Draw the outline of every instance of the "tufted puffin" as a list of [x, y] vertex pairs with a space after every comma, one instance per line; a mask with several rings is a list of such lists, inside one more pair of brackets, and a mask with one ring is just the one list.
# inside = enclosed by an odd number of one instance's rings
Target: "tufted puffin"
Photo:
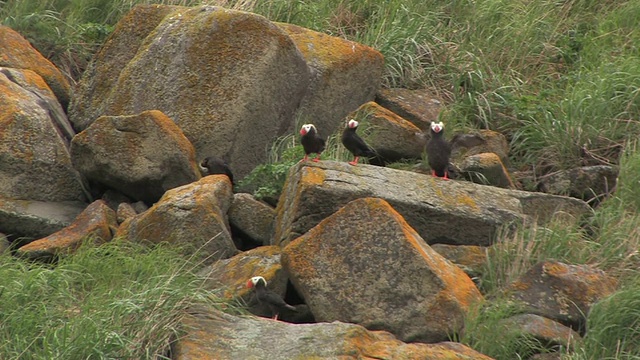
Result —
[[206, 157], [200, 164], [200, 169], [204, 176], [205, 175], [224, 174], [228, 176], [232, 184], [234, 184], [233, 175], [227, 163], [223, 160], [219, 158], [215, 157]]
[[478, 135], [470, 134], [456, 134], [449, 143], [444, 137], [444, 124], [441, 122], [436, 123], [432, 121], [430, 128], [431, 137], [426, 146], [426, 151], [429, 165], [432, 170], [433, 177], [441, 177], [445, 179], [449, 179], [449, 173], [448, 169], [450, 156], [453, 149], [460, 146], [470, 147], [484, 143], [485, 139]]
[[312, 161], [317, 162], [320, 160], [320, 156], [322, 152], [325, 148], [325, 140], [319, 136], [316, 127], [312, 124], [304, 124], [300, 131], [301, 139], [301, 143], [303, 147], [305, 152], [305, 157], [300, 161], [307, 161], [309, 153], [310, 154], [315, 152], [316, 156]]
[[351, 165], [357, 165], [359, 157], [363, 156], [368, 158], [372, 158], [377, 157], [376, 151], [367, 144], [356, 132], [359, 123], [356, 120], [352, 119], [347, 122], [346, 128], [343, 131], [341, 139], [343, 144], [354, 156], [354, 160], [348, 163]]
[[298, 311], [295, 307], [286, 303], [279, 295], [272, 291], [266, 288], [267, 283], [265, 279], [261, 276], [255, 276], [250, 279], [247, 283], [247, 288], [255, 288], [256, 298], [260, 304], [266, 304], [269, 308], [273, 315], [275, 320], [277, 320], [279, 313], [284, 309], [292, 310], [293, 311]]

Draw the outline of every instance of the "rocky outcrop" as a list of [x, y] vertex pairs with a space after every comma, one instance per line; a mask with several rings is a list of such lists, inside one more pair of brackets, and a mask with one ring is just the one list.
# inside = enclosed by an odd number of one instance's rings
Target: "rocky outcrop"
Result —
[[351, 166], [345, 163], [324, 161], [317, 163], [299, 164], [291, 168], [277, 210], [273, 243], [284, 245], [306, 232], [350, 201], [364, 197], [379, 197], [389, 202], [421, 236], [428, 244], [439, 243], [490, 246], [499, 227], [528, 218], [538, 218], [542, 223], [556, 216], [577, 218], [590, 212], [589, 206], [578, 199], [490, 187], [462, 181], [448, 181], [417, 173], [365, 165]]
[[183, 245], [183, 249], [188, 252], [202, 254], [206, 263], [210, 263], [216, 260], [231, 257], [237, 253], [229, 232], [226, 215], [233, 197], [229, 180], [224, 174], [205, 177], [196, 182], [167, 191], [163, 197], [147, 211], [123, 222], [115, 235], [132, 241], [157, 243], [164, 242]]
[[8, 27], [0, 25], [0, 67], [11, 68], [23, 70], [31, 70], [40, 76], [55, 95], [55, 97], [61, 106], [66, 109], [70, 99], [71, 87], [68, 81], [64, 76], [54, 65], [35, 49], [31, 45], [27, 40], [18, 33]]
[[552, 320], [533, 314], [520, 314], [503, 320], [498, 324], [501, 328], [502, 332], [521, 334], [524, 336], [531, 336], [539, 341], [548, 348], [561, 347], [565, 349], [570, 349], [574, 347], [576, 343], [580, 342], [582, 339], [578, 333], [570, 328]]
[[86, 129], [74, 137], [71, 146], [71, 159], [75, 168], [91, 181], [107, 188], [115, 189], [135, 200], [142, 200], [150, 204], [156, 202], [168, 190], [200, 179], [200, 172], [196, 162], [194, 148], [175, 123], [160, 111], [152, 110], [135, 115], [125, 116], [104, 116], [99, 118]]
[[68, 149], [68, 142], [73, 135], [73, 131], [62, 109], [47, 84], [40, 75], [30, 70], [23, 70], [0, 68], [0, 143], [0, 196], [15, 199], [59, 202], [60, 201], [86, 201], [87, 197], [79, 174], [72, 166]]
[[515, 189], [515, 186], [508, 171], [505, 167], [497, 154], [493, 153], [479, 153], [481, 154], [472, 155], [465, 157], [461, 164], [459, 170], [464, 177], [474, 182], [484, 184], [495, 186], [503, 188]]
[[545, 261], [537, 264], [517, 280], [508, 286], [505, 291], [514, 299], [525, 303], [531, 312], [559, 322], [575, 329], [583, 329], [585, 324], [587, 314], [594, 303], [610, 295], [616, 290], [617, 282], [614, 278], [608, 276], [601, 270], [585, 265], [570, 265], [555, 261]]
[[[179, 126], [195, 148], [199, 159], [214, 155], [226, 158], [234, 174], [240, 178], [266, 159], [265, 150], [272, 140], [294, 126], [294, 115], [309, 84], [309, 69], [299, 50], [285, 31], [261, 16], [212, 6], [193, 7], [137, 6], [121, 20], [115, 31], [95, 57], [92, 64], [82, 79], [70, 107], [70, 118], [77, 129], [84, 130], [100, 115], [128, 115], [156, 109], [168, 115]], [[110, 76], [92, 76], [101, 73], [105, 66]], [[114, 67], [112, 61], [120, 66]]]
[[77, 216], [73, 223], [61, 230], [44, 238], [32, 242], [27, 245], [20, 247], [17, 252], [20, 256], [31, 259], [43, 260], [47, 261], [61, 255], [73, 253], [85, 240], [100, 244], [111, 240], [112, 234], [117, 227], [116, 216], [115, 212], [107, 206], [105, 202], [101, 200], [97, 200], [88, 206], [81, 214]]
[[172, 358], [178, 360], [214, 359], [219, 360], [258, 359], [417, 359], [444, 360], [452, 359], [467, 360], [490, 360], [492, 359], [461, 344], [447, 342], [435, 344], [403, 343], [387, 332], [381, 331], [368, 331], [361, 326], [339, 322], [312, 324], [294, 324], [252, 317], [240, 317], [226, 314], [214, 309], [201, 307], [193, 310], [183, 318], [183, 326], [192, 330], [177, 340], [172, 349]]
[[384, 68], [384, 59], [381, 53], [374, 49], [364, 45], [338, 37], [331, 36], [294, 25], [280, 23], [276, 24], [287, 33], [299, 49], [310, 69], [311, 77], [309, 87], [301, 103], [297, 116], [306, 123], [314, 123], [321, 136], [325, 138], [337, 128], [343, 126], [343, 118], [362, 104], [372, 100], [379, 86]]
[[366, 198], [352, 201], [299, 238], [293, 241], [283, 249], [282, 262], [294, 285], [304, 298], [318, 321], [341, 321], [359, 324], [371, 330], [387, 330], [405, 341], [436, 342], [448, 339], [450, 335], [463, 329], [465, 311], [482, 297], [468, 276], [429, 247], [423, 240], [387, 202], [380, 199]]

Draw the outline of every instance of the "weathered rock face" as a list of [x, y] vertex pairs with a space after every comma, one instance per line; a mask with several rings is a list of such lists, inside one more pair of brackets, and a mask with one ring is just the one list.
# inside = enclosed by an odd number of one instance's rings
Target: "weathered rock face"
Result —
[[[70, 118], [76, 128], [83, 130], [101, 115], [119, 115], [136, 114], [146, 110], [158, 109], [174, 120], [194, 146], [199, 158], [215, 155], [226, 158], [235, 175], [241, 178], [266, 158], [265, 148], [277, 137], [293, 126], [295, 112], [309, 84], [309, 69], [297, 47], [284, 31], [261, 16], [210, 6], [192, 7], [138, 6], [122, 19], [115, 31], [95, 57], [93, 63], [81, 81], [70, 108]], [[93, 76], [105, 67], [109, 75]]]
[[510, 293], [514, 299], [521, 301], [528, 305], [533, 313], [558, 321], [575, 329], [582, 329], [585, 323], [586, 317], [592, 305], [599, 300], [611, 294], [616, 290], [617, 280], [608, 276], [602, 271], [586, 265], [569, 265], [554, 261], [546, 261], [537, 264], [519, 279], [508, 286], [506, 291]]
[[63, 108], [67, 107], [70, 97], [70, 85], [68, 81], [60, 71], [48, 60], [32, 47], [30, 43], [18, 33], [8, 27], [0, 25], [0, 67], [30, 70], [42, 77], [57, 99]]
[[223, 313], [211, 308], [194, 309], [183, 320], [185, 327], [192, 330], [176, 342], [172, 350], [174, 360], [201, 360], [206, 359], [219, 360], [256, 359], [418, 359], [443, 360], [448, 359], [471, 360], [490, 360], [492, 359], [461, 344], [448, 343], [430, 344], [406, 344], [384, 331], [369, 331], [358, 325], [337, 322], [316, 324], [293, 324], [252, 317], [239, 317]]
[[311, 79], [309, 88], [302, 101], [298, 116], [306, 123], [314, 123], [321, 136], [325, 138], [343, 124], [343, 118], [362, 104], [372, 100], [379, 86], [384, 67], [384, 59], [381, 53], [370, 47], [340, 38], [331, 36], [294, 25], [280, 23], [276, 24], [289, 35], [301, 52], [311, 70]]
[[26, 258], [44, 260], [48, 260], [62, 254], [67, 254], [72, 253], [81, 245], [83, 240], [90, 239], [97, 244], [103, 243], [111, 240], [112, 236], [112, 231], [115, 231], [117, 225], [115, 212], [107, 206], [105, 202], [101, 200], [97, 200], [91, 204], [67, 227], [42, 239], [34, 241], [18, 249], [18, 254]]
[[62, 229], [71, 224], [76, 217], [85, 209], [86, 204], [81, 202], [49, 202], [7, 199], [0, 198], [0, 231], [14, 238], [20, 238], [37, 239], [45, 237]]
[[468, 147], [455, 147], [452, 152], [452, 162], [459, 165], [467, 157], [484, 153], [495, 153], [503, 164], [508, 165], [509, 163], [509, 144], [505, 136], [499, 132], [483, 129], [473, 133], [483, 139], [482, 143]]
[[613, 166], [598, 165], [571, 169], [561, 171], [542, 177], [537, 187], [541, 191], [553, 194], [566, 195], [589, 201], [593, 199], [602, 199], [608, 195], [616, 186], [618, 173], [618, 168]]
[[104, 116], [99, 118], [89, 127], [74, 137], [70, 149], [72, 164], [89, 180], [117, 190], [133, 199], [154, 203], [168, 190], [197, 180], [201, 177], [196, 161], [194, 148], [175, 123], [160, 111], [152, 110], [135, 115], [127, 116]]
[[544, 317], [532, 314], [521, 314], [505, 319], [500, 322], [500, 326], [505, 328], [503, 331], [513, 332], [531, 336], [539, 340], [549, 348], [557, 346], [561, 346], [568, 350], [583, 338], [575, 331], [557, 322]]
[[478, 246], [457, 245], [437, 244], [432, 244], [431, 248], [460, 268], [468, 275], [473, 278], [481, 274], [483, 268], [487, 262], [487, 248]]
[[147, 211], [123, 222], [118, 229], [116, 236], [139, 242], [150, 242], [155, 243], [164, 242], [190, 245], [193, 249], [186, 249], [208, 256], [208, 262], [230, 257], [238, 253], [230, 237], [226, 216], [233, 197], [229, 180], [225, 175], [206, 176], [196, 182], [167, 191], [159, 201]]
[[429, 244], [438, 243], [490, 246], [497, 228], [529, 216], [537, 217], [542, 221], [546, 221], [557, 213], [577, 217], [590, 211], [589, 205], [577, 199], [491, 187], [460, 181], [447, 181], [430, 176], [411, 172], [365, 165], [351, 166], [345, 163], [323, 161], [296, 165], [291, 169], [276, 211], [274, 243], [283, 245], [303, 234], [350, 201], [364, 197], [378, 197], [387, 200]]
[[62, 109], [42, 77], [30, 70], [21, 70], [0, 68], [0, 129], [0, 196], [15, 199], [47, 201], [87, 201], [79, 173], [71, 165], [67, 142], [73, 132]]
[[[392, 162], [404, 159], [420, 159], [424, 150], [427, 139], [424, 133], [417, 127], [411, 123], [390, 111], [373, 102], [368, 102], [359, 107], [359, 108], [348, 116], [351, 118], [356, 118], [360, 123], [359, 132], [365, 135], [367, 143], [387, 162]], [[342, 121], [338, 130], [341, 132], [345, 125]]]
[[443, 105], [441, 100], [435, 95], [431, 93], [426, 89], [412, 90], [401, 88], [394, 88], [390, 89], [380, 89], [376, 96], [376, 102], [382, 106], [414, 124], [424, 132], [428, 132], [430, 128], [430, 123], [437, 119]]
[[482, 299], [477, 288], [466, 274], [429, 247], [395, 210], [383, 199], [365, 198], [351, 202], [283, 249], [282, 263], [296, 289], [300, 291], [318, 321], [341, 321], [359, 324], [371, 330], [387, 330], [405, 341], [436, 342], [446, 340], [452, 333], [463, 328], [464, 314], [471, 304]]

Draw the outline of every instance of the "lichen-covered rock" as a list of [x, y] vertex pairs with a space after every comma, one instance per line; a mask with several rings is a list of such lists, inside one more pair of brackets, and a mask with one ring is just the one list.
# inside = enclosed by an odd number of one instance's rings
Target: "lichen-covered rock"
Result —
[[369, 331], [358, 325], [338, 322], [314, 324], [295, 324], [253, 317], [240, 317], [227, 314], [212, 308], [198, 308], [190, 311], [183, 319], [184, 328], [189, 331], [178, 339], [172, 349], [172, 358], [176, 360], [214, 360], [269, 359], [290, 360], [297, 359], [336, 359], [347, 360], [373, 359], [486, 360], [490, 358], [461, 344], [448, 342], [435, 344], [403, 343], [387, 332], [381, 331]]
[[465, 158], [460, 165], [460, 172], [468, 179], [475, 182], [499, 187], [504, 188], [515, 189], [515, 186], [508, 171], [496, 153], [482, 153], [465, 157]]
[[590, 201], [594, 199], [602, 200], [614, 189], [617, 183], [618, 168], [614, 166], [601, 165], [576, 168], [559, 171], [542, 177], [539, 181], [538, 186], [538, 190], [552, 194], [572, 196], [586, 201]]
[[[424, 151], [427, 139], [423, 132], [413, 124], [390, 111], [373, 102], [368, 102], [359, 107], [357, 110], [350, 114], [348, 118], [356, 118], [360, 123], [358, 132], [364, 137], [369, 145], [387, 162], [392, 162], [404, 159], [420, 159]], [[342, 121], [338, 130], [341, 132], [345, 125]]]
[[424, 132], [428, 132], [430, 128], [430, 123], [437, 119], [443, 106], [442, 101], [428, 90], [424, 89], [413, 90], [401, 88], [392, 88], [390, 89], [380, 89], [376, 95], [376, 102], [379, 104], [412, 123]]
[[[46, 201], [86, 201], [87, 199], [80, 176], [72, 166], [68, 149], [68, 141], [73, 134], [73, 130], [67, 120], [62, 109], [44, 80], [36, 73], [30, 70], [21, 70], [0, 68], [0, 152], [0, 196], [15, 199]], [[0, 53], [0, 59], [5, 54]]]
[[169, 190], [155, 205], [145, 212], [123, 222], [115, 235], [132, 241], [158, 243], [165, 242], [175, 244], [190, 245], [184, 250], [195, 252], [206, 257], [207, 264], [219, 259], [229, 258], [237, 253], [229, 232], [226, 215], [233, 197], [229, 180], [224, 174], [205, 177], [196, 182]]
[[570, 328], [550, 319], [540, 316], [532, 314], [519, 314], [500, 321], [499, 326], [503, 327], [505, 332], [517, 333], [530, 336], [536, 338], [543, 344], [550, 349], [560, 346], [566, 349], [572, 349], [576, 344], [582, 340], [581, 336], [575, 331]]
[[[94, 58], [92, 64], [80, 83], [70, 107], [70, 119], [78, 129], [83, 130], [101, 115], [128, 115], [156, 109], [168, 115], [181, 129], [195, 147], [198, 159], [214, 155], [225, 157], [237, 178], [241, 178], [257, 165], [266, 161], [265, 148], [277, 137], [293, 127], [295, 112], [309, 84], [309, 70], [302, 55], [290, 37], [280, 28], [262, 16], [213, 6], [181, 7], [153, 6], [137, 6], [120, 21], [114, 32]], [[96, 76], [104, 70], [108, 71], [106, 75]]]
[[381, 53], [370, 47], [341, 38], [332, 36], [290, 24], [277, 23], [292, 39], [304, 57], [311, 70], [311, 78], [309, 87], [301, 103], [298, 115], [306, 123], [314, 123], [321, 136], [327, 138], [335, 129], [343, 124], [343, 118], [362, 104], [372, 100], [379, 86], [384, 69], [384, 59]]
[[555, 261], [543, 261], [534, 266], [517, 280], [510, 284], [506, 290], [513, 299], [520, 301], [527, 305], [532, 313], [549, 318], [576, 329], [582, 330], [586, 320], [586, 316], [593, 304], [611, 294], [616, 290], [617, 282], [614, 278], [608, 276], [602, 271], [587, 265], [570, 265]]
[[464, 323], [464, 314], [472, 304], [479, 301], [482, 297], [471, 279], [460, 269], [432, 250], [398, 213], [384, 200], [373, 198], [363, 198], [349, 203], [305, 234], [292, 242], [283, 249], [282, 262], [292, 282], [304, 298], [318, 321], [341, 321], [359, 324], [371, 330], [387, 330], [404, 341], [435, 342], [447, 340], [452, 333], [462, 330]]
[[234, 195], [234, 199], [229, 211], [228, 216], [230, 224], [234, 230], [241, 232], [243, 236], [246, 236], [255, 241], [264, 245], [270, 244], [273, 228], [273, 223], [275, 216], [275, 210], [270, 206], [256, 199], [251, 195], [247, 193], [239, 193]]
[[152, 110], [135, 115], [125, 116], [102, 116], [86, 129], [74, 137], [71, 146], [71, 160], [75, 167], [89, 180], [117, 190], [133, 199], [154, 203], [168, 190], [200, 179], [200, 172], [196, 161], [194, 148], [176, 124], [160, 111]]
[[48, 202], [0, 198], [0, 232], [10, 235], [12, 239], [20, 238], [22, 242], [26, 242], [48, 236], [70, 225], [77, 216], [85, 209], [87, 205], [81, 202]]
[[31, 45], [28, 41], [15, 31], [8, 27], [0, 25], [0, 67], [30, 70], [42, 77], [57, 99], [60, 105], [66, 109], [70, 98], [71, 87], [68, 81], [62, 73], [54, 65], [35, 49]]
[[97, 200], [92, 203], [80, 214], [76, 218], [73, 223], [63, 229], [44, 238], [32, 242], [19, 248], [17, 252], [20, 256], [31, 259], [44, 260], [50, 260], [62, 254], [68, 254], [72, 253], [81, 245], [84, 240], [90, 240], [97, 244], [99, 244], [110, 241], [112, 237], [112, 232], [116, 229], [117, 225], [115, 212], [107, 206], [105, 202], [101, 200]]
[[440, 243], [488, 246], [494, 240], [496, 231], [502, 226], [529, 217], [539, 218], [541, 223], [559, 215], [577, 218], [591, 211], [587, 204], [576, 199], [545, 194], [511, 190], [475, 184], [463, 181], [448, 181], [412, 172], [366, 165], [351, 166], [345, 163], [326, 161], [316, 163], [309, 162], [292, 167], [283, 189], [283, 194], [276, 209], [276, 219], [273, 243], [284, 245], [303, 234], [352, 200], [364, 197], [378, 197], [387, 200], [429, 244]]
[[120, 224], [124, 222], [124, 221], [137, 215], [136, 211], [131, 204], [124, 202], [119, 204], [116, 211], [116, 215], [117, 223]]

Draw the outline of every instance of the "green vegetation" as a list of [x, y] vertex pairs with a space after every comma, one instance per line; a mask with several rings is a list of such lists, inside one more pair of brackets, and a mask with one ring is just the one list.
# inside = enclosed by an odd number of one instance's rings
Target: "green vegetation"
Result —
[[[553, 259], [576, 264], [593, 264], [621, 279], [620, 291], [596, 305], [588, 317], [586, 338], [565, 359], [639, 359], [640, 304], [638, 279], [640, 266], [640, 155], [635, 142], [640, 132], [640, 0], [616, 1], [572, 0], [563, 1], [483, 0], [470, 1], [398, 0], [345, 0], [121, 1], [0, 0], [0, 22], [19, 31], [71, 78], [78, 79], [91, 56], [121, 18], [136, 3], [191, 5], [206, 3], [256, 12], [274, 21], [288, 22], [369, 45], [384, 53], [386, 64], [384, 87], [428, 88], [443, 98], [446, 107], [440, 116], [450, 129], [487, 128], [503, 132], [511, 142], [511, 163], [518, 173], [533, 178], [556, 170], [585, 165], [620, 164], [620, 176], [615, 195], [601, 204], [582, 225], [559, 221], [544, 228], [533, 225], [503, 231], [491, 252], [479, 286], [492, 303], [469, 314], [466, 331], [459, 340], [498, 359], [518, 359], [539, 350], [539, 342], [519, 334], [500, 338], [500, 320], [519, 312], [517, 306], [499, 298], [499, 290], [540, 260]], [[203, 296], [192, 276], [180, 272], [189, 267], [160, 248], [153, 250], [130, 249], [131, 255], [124, 255], [114, 246], [86, 250], [66, 260], [54, 269], [2, 258], [0, 264], [1, 357], [50, 358], [98, 357], [143, 358], [162, 353], [170, 336], [176, 332], [177, 310]], [[269, 151], [271, 158], [238, 184], [241, 189], [252, 189], [259, 198], [278, 198], [289, 169], [304, 156], [295, 134], [279, 139]], [[336, 134], [330, 137], [323, 159], [349, 159]], [[161, 312], [170, 315], [150, 320]]]
[[165, 359], [170, 342], [182, 333], [178, 323], [189, 305], [200, 303], [212, 303], [201, 285], [201, 281], [192, 272], [194, 265], [188, 260], [178, 255], [175, 247], [160, 245], [150, 248], [127, 242], [114, 241], [96, 248], [88, 243], [77, 254], [62, 259], [56, 266], [32, 263], [4, 254], [0, 259], [0, 359]]

